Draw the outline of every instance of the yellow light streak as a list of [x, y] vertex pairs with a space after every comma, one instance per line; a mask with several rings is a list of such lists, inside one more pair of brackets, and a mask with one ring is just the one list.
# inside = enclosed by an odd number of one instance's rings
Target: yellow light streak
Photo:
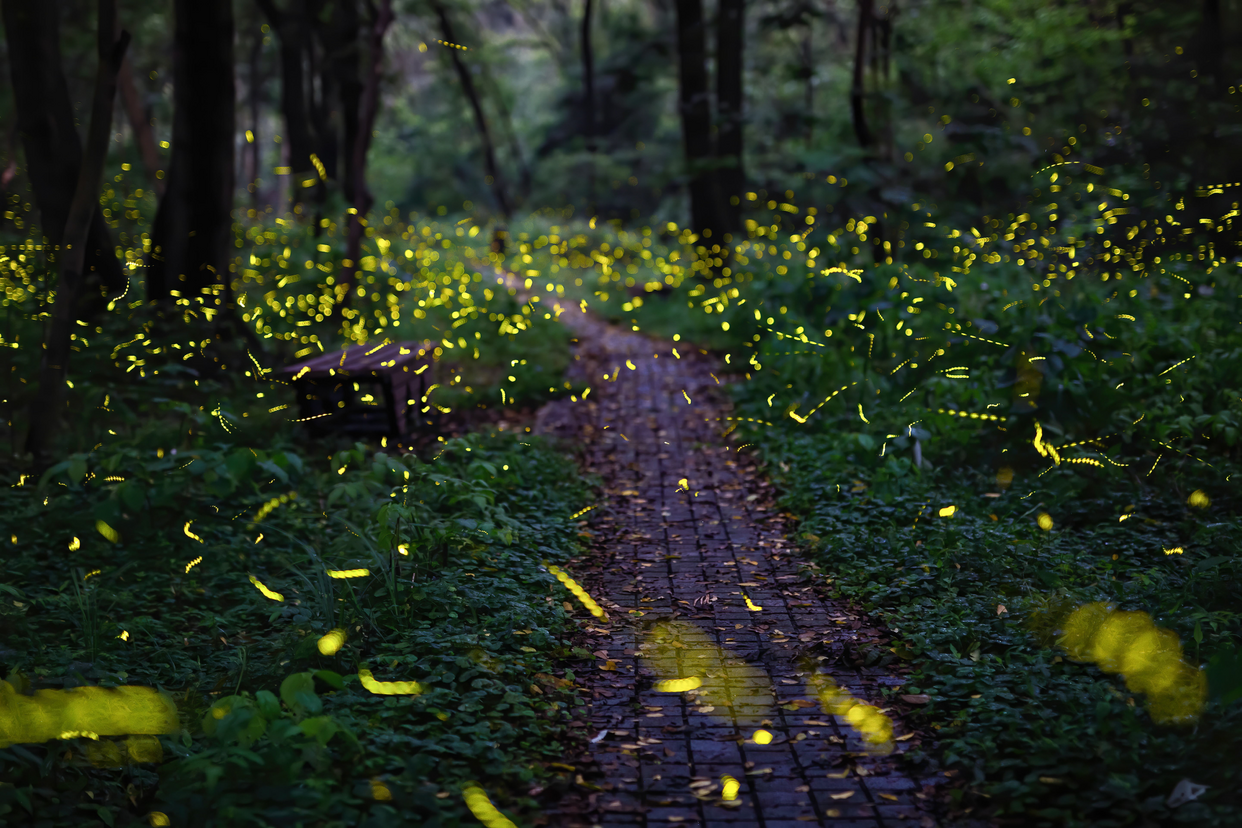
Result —
[[358, 675], [363, 687], [370, 692], [377, 695], [418, 695], [424, 692], [417, 681], [379, 681], [374, 678], [372, 672], [367, 669], [359, 669]]
[[250, 574], [249, 580], [264, 596], [272, 600], [282, 602], [285, 600], [283, 595], [271, 590], [263, 584], [254, 576]]
[[[501, 813], [493, 804], [481, 787], [472, 782], [467, 784], [463, 789], [463, 798], [469, 810], [486, 828], [516, 828], [515, 824]], [[594, 217], [590, 223], [594, 224]]]
[[346, 640], [346, 631], [342, 628], [335, 628], [320, 638], [317, 643], [318, 650], [321, 654], [330, 656], [336, 654], [342, 647]]
[[190, 527], [193, 521], [187, 521], [183, 527], [183, 531], [186, 536], [200, 543], [203, 543], [202, 538], [196, 534], [190, 531]]
[[349, 579], [363, 577], [370, 575], [369, 569], [363, 568], [340, 570], [325, 570], [326, 574], [333, 579]]
[[1129, 690], [1146, 694], [1151, 719], [1159, 724], [1191, 724], [1197, 721], [1206, 701], [1207, 681], [1204, 671], [1185, 662], [1178, 636], [1170, 630], [1157, 628], [1146, 612], [1118, 612], [1111, 604], [1098, 602], [1084, 605], [1071, 613], [1063, 625], [1064, 633], [1059, 643], [1070, 658], [1076, 661], [1093, 662], [1103, 671], [1122, 675]]
[[118, 532], [102, 520], [97, 520], [95, 525], [98, 532], [108, 540], [113, 543], [119, 542], [120, 536]]
[[607, 620], [606, 612], [592, 599], [588, 593], [560, 568], [553, 565], [547, 565], [547, 570], [570, 591], [588, 610], [595, 617]]
[[678, 693], [684, 692], [702, 687], [702, 678], [695, 676], [687, 678], [667, 680], [656, 682], [654, 688], [657, 692]]
[[104, 687], [81, 687], [68, 690], [39, 690], [30, 695], [20, 693], [8, 682], [0, 681], [0, 747], [24, 743], [38, 743], [85, 734], [94, 736], [160, 735], [174, 732], [180, 728], [176, 708], [171, 699], [153, 688], [134, 686]]

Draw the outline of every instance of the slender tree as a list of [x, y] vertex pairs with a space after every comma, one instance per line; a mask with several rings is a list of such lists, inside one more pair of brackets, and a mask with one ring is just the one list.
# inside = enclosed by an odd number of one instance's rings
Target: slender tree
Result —
[[722, 226], [716, 180], [712, 167], [711, 116], [707, 74], [702, 0], [676, 0], [676, 32], [679, 64], [679, 100], [685, 160], [689, 177], [690, 215], [692, 231], [702, 237], [710, 235], [711, 230]]
[[[474, 84], [471, 71], [462, 58], [460, 49], [449, 46], [447, 50], [465, 94], [472, 108], [484, 153], [485, 172], [500, 214], [505, 220], [511, 215], [511, 205], [503, 179], [499, 172], [494, 145], [479, 94]], [[446, 7], [437, 0], [432, 0], [432, 8], [438, 19], [443, 40], [450, 44], [461, 44], [457, 39]]]
[[340, 103], [341, 123], [340, 156], [340, 177], [343, 193], [347, 202], [352, 204], [355, 199], [355, 166], [351, 163], [360, 134], [360, 118], [364, 87], [360, 66], [362, 47], [362, 28], [356, 0], [337, 0], [333, 7], [332, 29], [336, 36], [326, 57], [333, 72]]
[[595, 213], [595, 160], [594, 155], [597, 149], [595, 133], [596, 127], [596, 109], [594, 75], [594, 59], [592, 39], [592, 23], [594, 0], [584, 0], [584, 6], [580, 32], [580, 47], [583, 77], [583, 131], [586, 141], [586, 148], [591, 157], [589, 163], [587, 186], [588, 196], [588, 212]]
[[367, 0], [370, 20], [368, 39], [370, 65], [363, 85], [358, 118], [358, 133], [352, 147], [352, 156], [349, 160], [353, 185], [353, 204], [349, 213], [346, 253], [341, 278], [337, 286], [338, 300], [343, 303], [348, 299], [361, 255], [361, 242], [364, 232], [366, 217], [374, 201], [366, 182], [366, 160], [374, 123], [378, 113], [383, 64], [383, 39], [394, 18], [391, 0], [382, 0], [378, 10], [371, 0]]
[[264, 35], [261, 31], [257, 31], [254, 36], [249, 54], [247, 78], [248, 88], [247, 94], [251, 127], [247, 147], [247, 188], [251, 195], [251, 207], [257, 211], [260, 203], [260, 188], [258, 182], [261, 176], [260, 109], [263, 82], [261, 60]]
[[873, 0], [859, 0], [857, 30], [850, 99], [853, 128], [860, 146], [867, 150], [874, 143], [874, 137], [867, 122], [865, 107], [865, 90], [864, 85], [868, 43], [870, 39], [871, 27], [873, 20]]
[[716, 85], [718, 124], [716, 155], [720, 162], [717, 174], [720, 204], [723, 222], [720, 229], [727, 233], [735, 234], [741, 230], [741, 203], [744, 187], [743, 144], [743, 56], [744, 0], [720, 0], [717, 23]]
[[70, 338], [79, 294], [84, 285], [84, 272], [91, 222], [96, 210], [111, 129], [117, 76], [130, 40], [129, 32], [115, 30], [115, 0], [98, 0], [97, 41], [98, 63], [85, 148], [77, 160], [77, 179], [62, 235], [63, 248], [57, 258], [58, 270], [57, 294], [46, 333], [39, 374], [39, 387], [31, 403], [26, 448], [38, 468], [45, 467], [50, 441], [58, 422], [70, 350]]
[[233, 54], [234, 29], [231, 0], [174, 0], [173, 66], [174, 80], [172, 155], [166, 192], [161, 200], [153, 226], [147, 281], [148, 299], [163, 302], [174, 289], [193, 297], [221, 282], [229, 302], [229, 260], [232, 252], [231, 211], [233, 206], [235, 97]]
[[307, 99], [304, 63], [308, 46], [304, 0], [295, 0], [289, 10], [280, 10], [273, 0], [255, 0], [266, 17], [279, 42], [281, 73], [281, 108], [285, 126], [285, 142], [292, 179], [292, 200], [298, 205], [306, 195], [302, 182], [319, 178], [310, 157], [316, 151], [310, 123], [309, 103]]
[[[131, 60], [128, 53], [121, 65], [117, 78], [117, 87], [131, 128], [133, 132], [141, 161], [148, 183], [158, 196], [162, 196], [164, 189], [164, 181], [159, 174], [161, 167], [152, 122], [141, 99], [134, 78]], [[121, 24], [118, 17], [116, 24], [119, 33]]]
[[[83, 153], [82, 143], [74, 123], [73, 109], [62, 68], [57, 3], [53, 0], [5, 0], [0, 5], [9, 53], [10, 75], [14, 91], [17, 127], [24, 153], [27, 176], [33, 189], [43, 232], [53, 246], [62, 246], [71, 203], [78, 184]], [[77, 314], [88, 317], [102, 308], [101, 290], [117, 296], [127, 287], [127, 279], [116, 256], [110, 232], [97, 202], [90, 211], [86, 243], [83, 289], [77, 293], [82, 303]]]

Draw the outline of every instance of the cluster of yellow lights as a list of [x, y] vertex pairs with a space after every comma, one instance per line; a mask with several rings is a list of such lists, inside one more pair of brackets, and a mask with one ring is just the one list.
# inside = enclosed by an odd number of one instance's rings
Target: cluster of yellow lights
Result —
[[590, 596], [587, 592], [572, 579], [569, 575], [559, 568], [553, 565], [547, 565], [548, 571], [556, 577], [588, 610], [595, 617], [607, 620], [606, 613]]
[[378, 695], [419, 695], [424, 691], [417, 681], [379, 681], [374, 678], [372, 672], [367, 669], [359, 669], [358, 674], [362, 686], [371, 693]]
[[478, 821], [488, 828], [516, 828], [515, 824], [501, 813], [491, 801], [487, 794], [477, 783], [472, 782], [463, 787], [463, 798], [467, 807]]
[[1122, 674], [1129, 690], [1147, 695], [1150, 716], [1158, 724], [1189, 724], [1197, 721], [1206, 701], [1207, 691], [1206, 673], [1184, 661], [1179, 638], [1172, 631], [1156, 627], [1147, 612], [1119, 612], [1110, 604], [1099, 602], [1082, 606], [1069, 615], [1063, 626], [1064, 634], [1059, 642], [1069, 657], [1078, 661], [1095, 663], [1102, 671]]

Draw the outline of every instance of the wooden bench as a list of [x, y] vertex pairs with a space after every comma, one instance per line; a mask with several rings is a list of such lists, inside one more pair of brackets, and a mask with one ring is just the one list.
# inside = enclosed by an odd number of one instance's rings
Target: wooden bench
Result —
[[328, 352], [279, 370], [276, 375], [295, 387], [301, 418], [314, 434], [337, 432], [364, 435], [387, 435], [401, 440], [423, 425], [434, 425], [436, 416], [424, 416], [420, 411], [428, 405], [423, 401], [431, 381], [434, 344], [428, 342], [399, 342], [375, 346], [355, 345], [338, 352]]

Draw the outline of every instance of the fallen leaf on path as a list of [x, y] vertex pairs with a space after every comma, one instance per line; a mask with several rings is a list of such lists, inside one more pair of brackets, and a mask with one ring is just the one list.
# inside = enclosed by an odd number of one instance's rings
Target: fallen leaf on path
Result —
[[830, 794], [830, 797], [835, 800], [843, 800], [852, 797], [854, 793], [853, 791], [845, 791], [840, 793], [834, 794]]
[[904, 701], [910, 704], [919, 705], [930, 703], [930, 697], [926, 694], [903, 694], [899, 697]]

